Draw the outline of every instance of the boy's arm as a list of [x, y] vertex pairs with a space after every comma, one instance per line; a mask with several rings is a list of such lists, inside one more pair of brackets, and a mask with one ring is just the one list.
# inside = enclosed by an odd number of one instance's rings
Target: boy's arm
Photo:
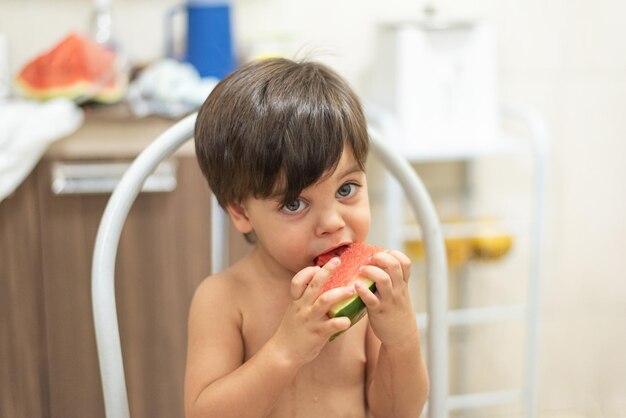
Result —
[[429, 383], [426, 368], [421, 353], [418, 331], [416, 326], [416, 332], [413, 338], [406, 339], [402, 343], [392, 346], [384, 346], [369, 327], [367, 334], [367, 350], [368, 364], [367, 368], [368, 406], [373, 417], [380, 418], [396, 418], [405, 417], [418, 418], [428, 397]]
[[369, 323], [367, 338], [367, 393], [369, 410], [375, 418], [418, 418], [427, 399], [429, 386], [427, 373], [421, 354], [419, 335], [416, 318], [412, 307], [408, 285], [410, 274], [411, 260], [401, 252], [392, 250], [388, 252], [379, 252], [372, 257], [369, 265], [361, 268], [361, 274], [376, 283], [376, 294], [372, 293], [361, 281], [355, 284], [357, 292], [367, 307]]
[[232, 417], [263, 417], [268, 415], [276, 400], [296, 374], [298, 368], [287, 360], [287, 356], [283, 356], [278, 347], [273, 347], [270, 341], [244, 364], [244, 349], [241, 335], [239, 314], [232, 307], [233, 302], [219, 280], [211, 279], [204, 281], [194, 296], [189, 315], [189, 337], [185, 385], [185, 414], [187, 418]]

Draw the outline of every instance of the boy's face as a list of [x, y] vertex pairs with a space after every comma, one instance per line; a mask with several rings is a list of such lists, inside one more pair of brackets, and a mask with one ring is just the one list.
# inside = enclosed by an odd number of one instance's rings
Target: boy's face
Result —
[[229, 206], [229, 212], [237, 229], [242, 233], [255, 232], [258, 249], [269, 263], [268, 267], [294, 273], [307, 266], [313, 265], [316, 257], [344, 245], [366, 239], [370, 223], [370, 213], [365, 173], [361, 170], [350, 149], [346, 147], [335, 171], [322, 177], [320, 181], [303, 190], [298, 199], [285, 205], [280, 200], [248, 198], [238, 209]]

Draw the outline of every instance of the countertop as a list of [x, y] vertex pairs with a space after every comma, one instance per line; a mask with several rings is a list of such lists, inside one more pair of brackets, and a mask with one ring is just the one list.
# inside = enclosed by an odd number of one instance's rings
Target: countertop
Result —
[[[158, 136], [177, 121], [154, 116], [142, 118], [134, 118], [124, 104], [112, 106], [92, 107], [85, 108], [85, 120], [83, 124], [74, 134], [54, 142], [47, 151], [46, 158], [69, 160], [94, 159], [123, 159], [134, 158]], [[175, 155], [194, 155], [193, 141], [188, 141], [177, 151]]]

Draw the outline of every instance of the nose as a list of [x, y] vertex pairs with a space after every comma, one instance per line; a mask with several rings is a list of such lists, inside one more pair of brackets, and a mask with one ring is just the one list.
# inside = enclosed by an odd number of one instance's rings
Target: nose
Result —
[[315, 231], [317, 236], [324, 236], [331, 235], [343, 229], [346, 225], [343, 214], [339, 205], [335, 204], [320, 212], [317, 222]]

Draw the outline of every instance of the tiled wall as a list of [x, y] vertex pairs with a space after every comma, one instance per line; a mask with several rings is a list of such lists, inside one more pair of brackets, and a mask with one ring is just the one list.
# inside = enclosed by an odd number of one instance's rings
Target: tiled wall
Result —
[[[626, 194], [623, 182], [626, 177], [626, 33], [626, 2], [619, 0], [488, 0], [465, 1], [443, 0], [431, 2], [448, 16], [484, 18], [495, 24], [498, 34], [498, 68], [500, 96], [507, 100], [531, 106], [543, 114], [550, 134], [551, 146], [546, 278], [543, 284], [540, 385], [540, 405], [543, 417], [574, 414], [597, 418], [626, 417], [626, 275], [624, 271], [624, 250], [626, 243]], [[239, 0], [234, 2], [235, 37], [242, 55], [260, 41], [281, 41], [332, 64], [362, 92], [364, 71], [376, 58], [372, 52], [376, 22], [417, 17], [424, 1], [394, 0], [383, 2], [356, 0]], [[88, 30], [90, 19], [90, 2], [85, 0], [0, 0], [0, 30], [8, 36], [10, 68], [14, 71], [25, 61], [70, 30]], [[130, 58], [141, 63], [159, 57], [163, 50], [163, 15], [176, 0], [114, 0], [114, 32]], [[520, 180], [501, 175], [503, 167], [495, 163], [482, 167], [479, 179], [482, 189]]]

